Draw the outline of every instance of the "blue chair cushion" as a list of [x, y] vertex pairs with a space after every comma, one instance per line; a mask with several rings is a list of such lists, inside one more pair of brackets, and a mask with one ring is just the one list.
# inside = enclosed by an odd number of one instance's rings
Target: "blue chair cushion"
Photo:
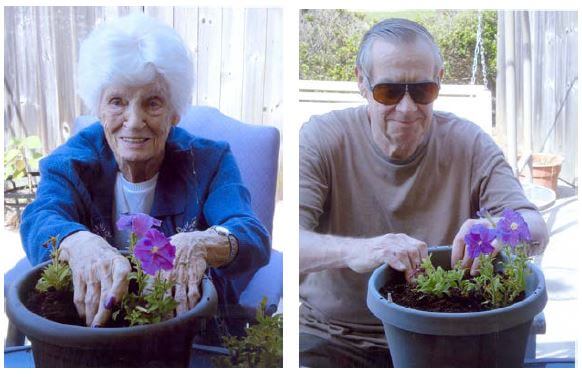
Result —
[[282, 253], [272, 249], [270, 260], [268, 264], [257, 271], [248, 285], [239, 298], [239, 304], [247, 310], [247, 317], [253, 317], [255, 312], [263, 297], [267, 297], [266, 314], [271, 315], [276, 312], [280, 299], [283, 294], [283, 286], [282, 282], [283, 272], [283, 257]]

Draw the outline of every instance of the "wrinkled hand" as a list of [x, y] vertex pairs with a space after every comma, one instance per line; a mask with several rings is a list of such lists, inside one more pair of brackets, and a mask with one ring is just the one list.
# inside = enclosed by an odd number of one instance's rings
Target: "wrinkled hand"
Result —
[[420, 266], [421, 260], [427, 256], [427, 244], [404, 234], [387, 234], [367, 240], [368, 244], [365, 248], [352, 248], [349, 254], [347, 262], [349, 268], [359, 273], [363, 273], [371, 271], [384, 263], [399, 271], [404, 271], [407, 280], [410, 280], [416, 269]]
[[101, 237], [87, 231], [80, 231], [70, 235], [63, 240], [60, 245], [61, 251], [59, 259], [68, 263], [71, 269], [74, 291], [74, 303], [80, 317], [85, 319], [87, 326], [97, 327], [105, 324], [110, 317], [112, 307], [121, 300], [128, 290], [128, 275], [132, 269], [128, 260], [117, 252], [117, 250]]
[[191, 309], [197, 304], [201, 297], [200, 284], [207, 266], [208, 247], [211, 243], [212, 237], [209, 231], [195, 231], [176, 234], [170, 238], [170, 243], [176, 247], [176, 255], [173, 269], [169, 271], [163, 271], [162, 276], [167, 279], [173, 279], [175, 283], [174, 299], [178, 302], [176, 313], [178, 315]]
[[[462, 268], [470, 268], [470, 272], [471, 276], [476, 276], [479, 272], [479, 258], [474, 259], [470, 257], [466, 243], [464, 239], [465, 235], [469, 233], [471, 227], [476, 224], [483, 224], [489, 227], [492, 227], [490, 221], [486, 219], [468, 219], [461, 226], [453, 241], [451, 257], [451, 268], [455, 265], [458, 260], [462, 260]], [[498, 254], [501, 246], [496, 238], [491, 244], [496, 249], [491, 253], [492, 257]]]

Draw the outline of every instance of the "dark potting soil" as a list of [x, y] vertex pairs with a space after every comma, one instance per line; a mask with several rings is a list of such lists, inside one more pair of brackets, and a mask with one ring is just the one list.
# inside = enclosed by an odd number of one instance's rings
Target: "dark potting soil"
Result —
[[73, 300], [73, 291], [57, 291], [50, 289], [46, 292], [39, 292], [35, 290], [32, 290], [26, 302], [26, 307], [33, 312], [52, 321], [64, 324], [83, 326], [85, 325], [84, 321], [79, 318]]
[[[386, 285], [380, 289], [381, 295], [387, 299], [389, 294], [392, 301], [398, 305], [424, 311], [453, 313], [476, 312], [491, 310], [492, 308], [486, 304], [481, 304], [486, 300], [480, 295], [471, 295], [467, 297], [460, 294], [460, 290], [454, 288], [450, 296], [445, 295], [441, 298], [434, 296], [429, 296], [421, 292], [415, 291], [413, 286], [405, 283], [400, 284]], [[523, 292], [514, 302], [518, 302], [524, 299], [525, 295]]]
[[[64, 324], [82, 326], [86, 326], [84, 320], [80, 318], [74, 304], [72, 291], [57, 291], [51, 288], [46, 292], [39, 292], [33, 289], [30, 294], [25, 305], [31, 311], [49, 320]], [[111, 318], [103, 327], [113, 328], [120, 327], [129, 327], [129, 321], [123, 319], [126, 313], [122, 310], [118, 315], [115, 321]], [[131, 279], [129, 289], [138, 289], [135, 287]]]

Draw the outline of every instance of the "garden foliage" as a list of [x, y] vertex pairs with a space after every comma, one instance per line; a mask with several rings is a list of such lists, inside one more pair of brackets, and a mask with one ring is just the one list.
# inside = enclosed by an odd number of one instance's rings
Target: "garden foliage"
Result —
[[300, 59], [300, 79], [309, 80], [354, 81], [355, 77], [354, 71], [357, 53], [360, 41], [365, 32], [369, 28], [369, 24], [364, 14], [351, 12], [346, 10], [301, 10], [300, 23], [299, 51]]
[[43, 157], [40, 151], [42, 147], [41, 141], [39, 137], [35, 135], [24, 138], [15, 138], [10, 140], [4, 154], [4, 177], [5, 179], [9, 178], [16, 179], [23, 177], [29, 172], [38, 171], [39, 160]]
[[283, 356], [283, 321], [281, 313], [271, 316], [265, 315], [266, 301], [264, 297], [256, 313], [256, 324], [252, 325], [245, 329], [247, 335], [241, 338], [235, 337], [227, 337], [223, 338], [224, 345], [228, 348], [229, 355], [220, 357], [215, 359], [215, 363], [217, 367], [239, 367], [244, 368], [255, 367], [270, 368], [283, 366], [282, 360]]
[[[408, 18], [425, 26], [435, 38], [443, 56], [445, 68], [444, 84], [469, 84], [471, 79], [474, 51], [476, 42], [478, 11], [462, 11], [448, 10], [409, 12], [405, 15], [397, 13], [384, 13], [380, 14], [355, 12], [344, 10], [302, 10], [300, 16], [299, 54], [300, 58], [300, 80], [355, 81], [354, 67], [360, 41], [365, 32], [375, 23], [385, 18], [394, 17]], [[487, 76], [490, 90], [495, 91], [497, 39], [497, 11], [484, 11], [482, 28]], [[477, 83], [483, 83], [480, 59], [477, 71]]]

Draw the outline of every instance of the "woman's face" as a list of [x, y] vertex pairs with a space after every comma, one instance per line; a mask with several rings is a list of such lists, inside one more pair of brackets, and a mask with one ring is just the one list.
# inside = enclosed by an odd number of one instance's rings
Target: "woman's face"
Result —
[[137, 174], [142, 176], [146, 170], [145, 179], [151, 178], [158, 171], [164, 156], [165, 145], [170, 129], [179, 122], [179, 117], [171, 105], [168, 88], [163, 78], [159, 77], [149, 84], [139, 86], [119, 85], [114, 85], [104, 88], [99, 107], [99, 117], [104, 127], [106, 138], [125, 177], [135, 182], [136, 180], [131, 178]]

